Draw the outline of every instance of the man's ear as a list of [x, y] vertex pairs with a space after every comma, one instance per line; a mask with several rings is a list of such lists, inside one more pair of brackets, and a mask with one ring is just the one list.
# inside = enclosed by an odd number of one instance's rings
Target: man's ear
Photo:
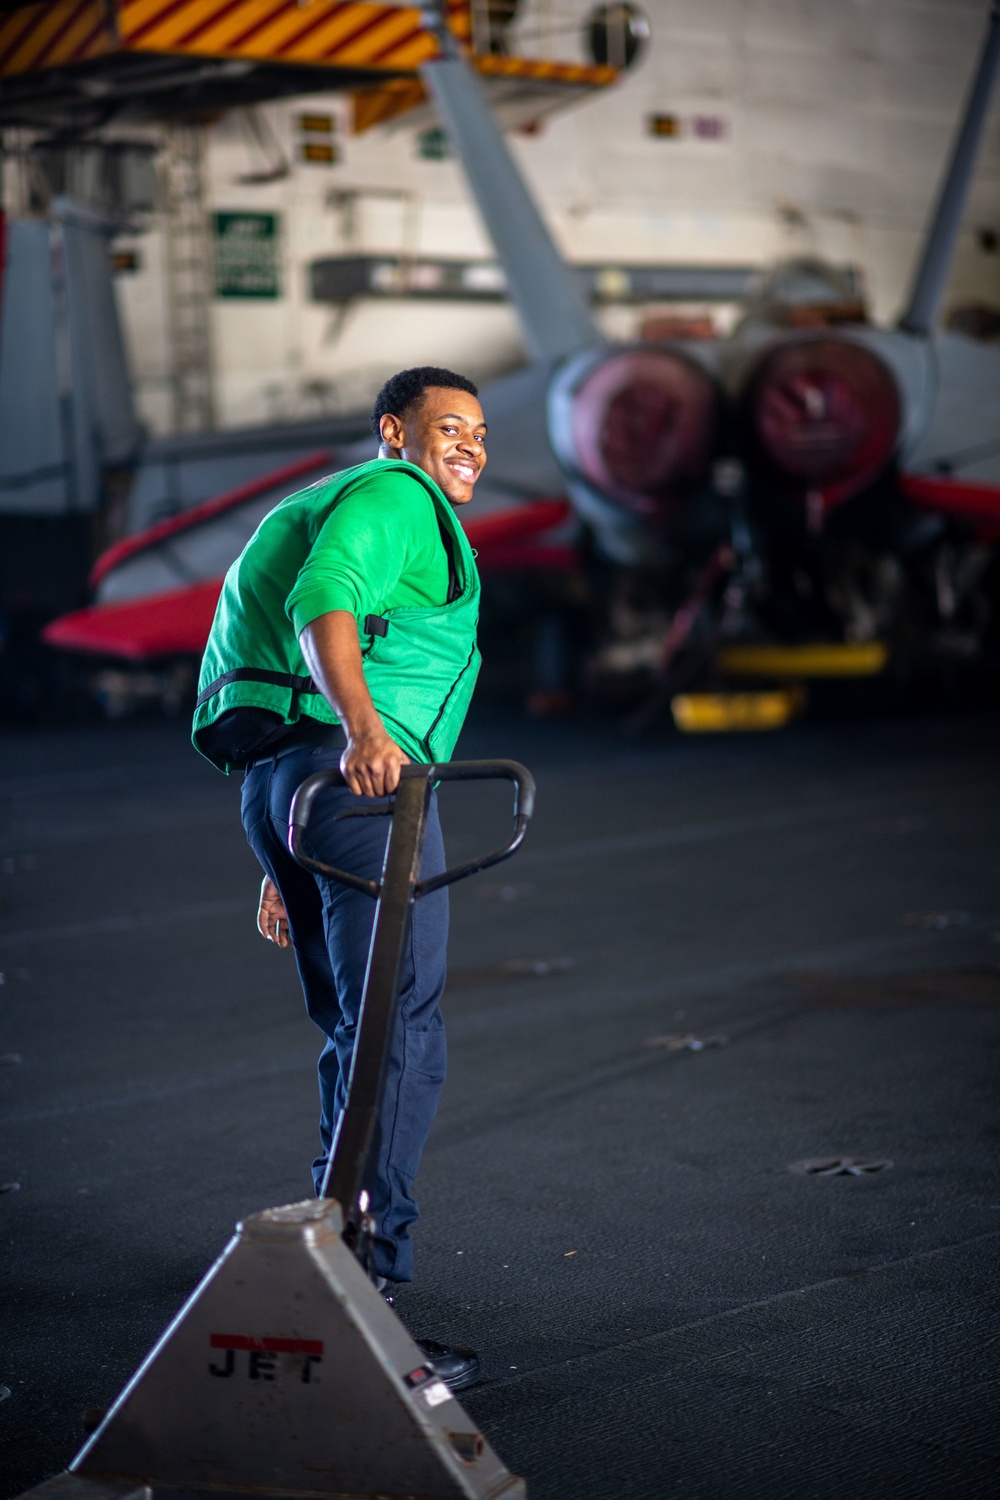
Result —
[[380, 420], [380, 440], [382, 445], [391, 447], [399, 450], [405, 446], [405, 432], [403, 424], [398, 417], [392, 414], [384, 414]]

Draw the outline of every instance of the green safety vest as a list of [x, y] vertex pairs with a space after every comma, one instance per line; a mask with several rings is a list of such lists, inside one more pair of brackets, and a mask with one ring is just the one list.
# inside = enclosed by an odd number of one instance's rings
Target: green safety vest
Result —
[[[450, 543], [454, 598], [440, 606], [394, 608], [358, 620], [365, 679], [375, 707], [389, 734], [412, 759], [426, 764], [450, 758], [469, 707], [481, 660], [476, 643], [480, 589], [474, 554], [449, 502], [431, 478], [413, 464], [380, 459], [358, 466], [284, 500], [269, 513], [226, 575], [201, 668], [192, 736], [198, 749], [198, 731], [231, 709], [247, 706], [277, 712], [289, 726], [304, 716], [329, 725], [339, 722], [329, 703], [312, 681], [282, 599], [280, 620], [262, 604], [254, 587], [254, 555], [269, 550], [260, 540], [265, 529], [286, 523], [304, 535], [300, 567], [329, 514], [377, 464], [379, 473], [404, 472], [417, 477], [432, 497], [444, 538]], [[232, 766], [213, 762], [227, 772]]]

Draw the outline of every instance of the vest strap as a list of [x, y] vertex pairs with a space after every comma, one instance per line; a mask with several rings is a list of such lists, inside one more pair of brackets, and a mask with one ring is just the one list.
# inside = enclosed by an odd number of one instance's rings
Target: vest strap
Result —
[[[249, 681], [290, 688], [295, 691], [314, 693], [318, 691], [310, 676], [302, 676], [260, 668], [235, 668], [219, 676], [200, 693], [196, 700], [196, 707], [200, 707], [225, 686], [234, 682]], [[371, 614], [364, 618], [363, 627], [365, 634], [386, 637], [389, 627], [389, 621], [382, 617]]]
[[234, 682], [249, 681], [290, 688], [296, 691], [314, 693], [318, 691], [311, 677], [294, 675], [289, 673], [255, 668], [235, 668], [219, 676], [200, 693], [196, 701], [196, 707], [200, 707], [225, 686]]

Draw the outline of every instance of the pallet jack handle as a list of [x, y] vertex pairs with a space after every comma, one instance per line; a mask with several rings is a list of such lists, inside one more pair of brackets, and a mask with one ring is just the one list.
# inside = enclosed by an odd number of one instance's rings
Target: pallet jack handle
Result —
[[[536, 788], [534, 779], [526, 767], [513, 760], [499, 759], [424, 765], [410, 764], [401, 767], [401, 779], [430, 782], [507, 779], [514, 784], [514, 828], [510, 839], [505, 845], [473, 860], [415, 884], [413, 894], [415, 899], [488, 868], [511, 856], [522, 844], [534, 807]], [[382, 884], [315, 860], [303, 851], [302, 842], [316, 796], [326, 788], [346, 785], [340, 769], [331, 768], [315, 773], [300, 785], [293, 798], [289, 815], [288, 848], [293, 857], [303, 867], [361, 891], [376, 899], [381, 895]], [[380, 808], [348, 810], [347, 816], [379, 815], [392, 810]]]
[[[534, 807], [535, 781], [525, 767], [510, 759], [403, 766], [396, 794], [382, 803], [343, 808], [336, 817], [392, 816], [381, 880], [375, 881], [331, 866], [307, 854], [302, 846], [316, 797], [325, 789], [346, 784], [340, 769], [330, 768], [311, 775], [296, 790], [289, 813], [288, 848], [294, 859], [304, 868], [362, 892], [377, 900], [372, 942], [344, 1109], [338, 1120], [319, 1196], [337, 1199], [344, 1215], [346, 1241], [370, 1270], [370, 1241], [375, 1227], [368, 1215], [364, 1185], [377, 1164], [370, 1159], [378, 1149], [376, 1129], [396, 1020], [401, 965], [414, 902], [425, 895], [496, 864], [512, 855], [522, 843]], [[420, 880], [421, 858], [431, 795], [436, 782], [509, 779], [514, 785], [514, 829], [506, 845], [425, 880]]]

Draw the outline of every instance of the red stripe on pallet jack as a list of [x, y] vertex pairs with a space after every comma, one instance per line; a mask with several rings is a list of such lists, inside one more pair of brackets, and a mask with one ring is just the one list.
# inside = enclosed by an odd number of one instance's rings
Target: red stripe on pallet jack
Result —
[[210, 1334], [210, 1347], [217, 1349], [227, 1349], [239, 1351], [251, 1351], [292, 1354], [297, 1353], [322, 1356], [324, 1351], [324, 1343], [318, 1340], [248, 1336], [224, 1334]]

